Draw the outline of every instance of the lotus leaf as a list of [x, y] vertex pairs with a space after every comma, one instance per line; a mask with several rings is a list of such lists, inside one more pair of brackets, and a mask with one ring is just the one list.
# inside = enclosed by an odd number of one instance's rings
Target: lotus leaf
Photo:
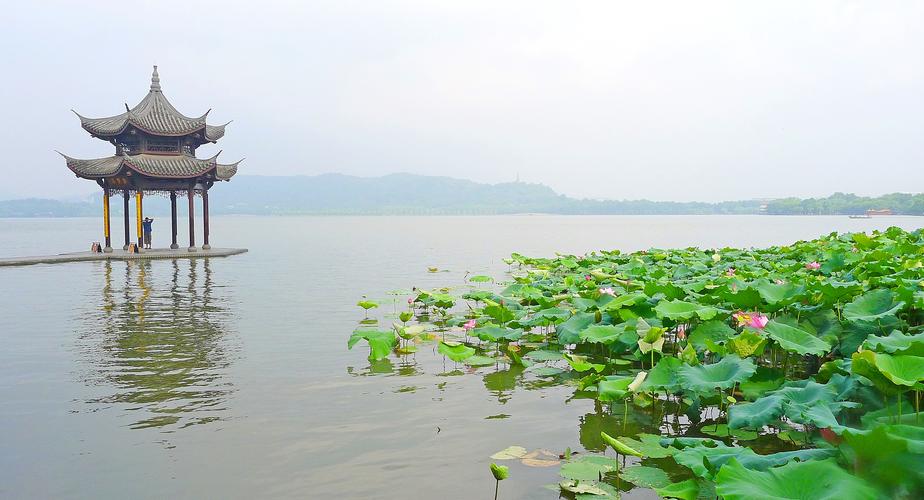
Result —
[[663, 488], [672, 483], [667, 473], [660, 469], [653, 467], [641, 465], [626, 467], [618, 474], [621, 478], [637, 486], [645, 488]]
[[438, 346], [438, 352], [448, 357], [455, 362], [461, 362], [475, 354], [476, 350], [464, 344], [455, 342], [440, 342]]
[[663, 498], [676, 498], [684, 500], [695, 500], [699, 497], [700, 489], [698, 482], [693, 479], [688, 479], [677, 483], [672, 483], [660, 488], [656, 488], [656, 492]]
[[621, 324], [616, 326], [610, 325], [592, 325], [580, 332], [579, 337], [582, 341], [590, 343], [611, 344], [619, 340], [625, 333], [625, 324]]
[[749, 468], [733, 458], [722, 467], [716, 478], [716, 493], [728, 500], [749, 500], [757, 498], [830, 500], [853, 499], [875, 499], [880, 496], [869, 484], [845, 471], [833, 459], [802, 462], [791, 462], [780, 467], [762, 471]]
[[774, 340], [785, 350], [802, 355], [811, 354], [820, 356], [830, 351], [832, 346], [823, 340], [800, 328], [794, 327], [772, 319], [766, 326], [765, 330], [770, 338]]
[[592, 370], [598, 373], [602, 372], [606, 366], [605, 364], [600, 364], [589, 362], [586, 356], [571, 354], [564, 354], [563, 357], [568, 362], [572, 369], [578, 372], [585, 372], [589, 370]]
[[370, 347], [370, 351], [369, 360], [381, 360], [387, 358], [388, 354], [394, 349], [397, 344], [397, 338], [394, 331], [364, 330], [355, 330], [348, 341], [348, 348], [350, 349], [361, 340], [366, 340]]
[[497, 361], [493, 358], [488, 357], [479, 355], [474, 355], [466, 358], [463, 362], [464, 364], [475, 367], [488, 366], [496, 364]]
[[687, 321], [696, 317], [702, 320], [709, 320], [715, 317], [720, 311], [714, 307], [701, 305], [691, 302], [678, 300], [662, 301], [654, 308], [659, 317], [679, 321]]
[[740, 382], [747, 380], [756, 371], [756, 366], [752, 361], [732, 355], [728, 355], [717, 363], [707, 365], [693, 366], [685, 365], [678, 368], [677, 376], [682, 388], [695, 393], [712, 393], [719, 389], [728, 389]]
[[473, 335], [482, 340], [490, 342], [504, 342], [515, 341], [519, 339], [523, 336], [523, 331], [519, 329], [515, 329], [496, 326], [484, 326], [476, 328], [472, 331]]
[[576, 480], [599, 481], [604, 474], [617, 470], [617, 465], [616, 460], [603, 456], [587, 455], [563, 463], [560, 470], [560, 474], [563, 478]]
[[885, 317], [894, 315], [904, 306], [903, 302], [895, 302], [893, 292], [887, 289], [879, 289], [867, 292], [850, 303], [844, 306], [843, 313], [845, 318], [849, 320], [862, 321], [875, 321]]
[[693, 329], [689, 337], [689, 343], [693, 345], [698, 350], [702, 351], [706, 349], [706, 339], [715, 343], [720, 344], [734, 336], [736, 332], [724, 322], [716, 320], [711, 320], [702, 323]]

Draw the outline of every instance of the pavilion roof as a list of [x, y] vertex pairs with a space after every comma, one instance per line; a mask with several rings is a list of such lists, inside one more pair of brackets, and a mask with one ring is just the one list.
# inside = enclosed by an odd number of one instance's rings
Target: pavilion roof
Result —
[[165, 136], [183, 136], [201, 131], [205, 141], [214, 142], [220, 139], [224, 134], [227, 123], [222, 125], [210, 125], [205, 122], [209, 112], [195, 118], [183, 115], [167, 100], [161, 89], [157, 66], [154, 67], [149, 93], [133, 108], [126, 106], [126, 111], [118, 115], [100, 118], [87, 118], [75, 112], [80, 119], [82, 127], [95, 136], [113, 136], [121, 134], [130, 125], [151, 134]]
[[240, 161], [229, 164], [220, 164], [216, 161], [218, 154], [208, 159], [200, 159], [185, 155], [170, 155], [144, 154], [121, 156], [115, 156], [93, 159], [77, 159], [61, 154], [66, 160], [68, 168], [81, 178], [98, 179], [117, 175], [125, 168], [153, 178], [187, 179], [199, 177], [213, 171], [219, 180], [229, 180], [236, 172]]

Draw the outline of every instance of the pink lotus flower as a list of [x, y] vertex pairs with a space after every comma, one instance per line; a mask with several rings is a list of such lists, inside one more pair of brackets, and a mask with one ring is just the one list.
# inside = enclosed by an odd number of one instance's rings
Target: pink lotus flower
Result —
[[686, 334], [687, 326], [686, 324], [681, 324], [677, 326], [676, 330], [676, 334], [678, 339], [683, 340], [686, 338]]
[[817, 261], [813, 261], [805, 265], [806, 269], [813, 270], [817, 270], [822, 266]]
[[605, 288], [600, 288], [598, 292], [602, 295], [609, 295], [615, 297], [616, 293], [613, 288], [609, 287]]
[[728, 276], [734, 276], [736, 271], [736, 269], [734, 268], [728, 268], [725, 274]]
[[475, 319], [470, 319], [470, 320], [465, 323], [464, 323], [463, 327], [465, 331], [469, 331], [474, 329], [477, 325]]
[[413, 304], [414, 300], [413, 298], [409, 297], [407, 300], [408, 304]]
[[739, 312], [732, 315], [738, 323], [738, 326], [747, 326], [756, 329], [762, 329], [769, 323], [769, 317], [758, 312], [750, 313]]
[[588, 281], [592, 280], [592, 276], [590, 275], [585, 275], [584, 277], [585, 281]]

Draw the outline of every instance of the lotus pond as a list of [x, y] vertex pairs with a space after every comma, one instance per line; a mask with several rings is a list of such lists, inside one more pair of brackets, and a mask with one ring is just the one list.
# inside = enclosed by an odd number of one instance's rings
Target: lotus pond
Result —
[[512, 385], [566, 388], [567, 400], [592, 400], [596, 417], [582, 425], [580, 440], [565, 449], [526, 448], [512, 442], [498, 442], [485, 470], [485, 483], [496, 480], [499, 498], [504, 498], [504, 481], [516, 481], [535, 468], [557, 469], [558, 480], [547, 485], [565, 498], [615, 498], [629, 491], [671, 498], [921, 498], [924, 494], [924, 419], [919, 412], [924, 371], [924, 233], [892, 228], [882, 232], [837, 234], [764, 249], [653, 249], [632, 253], [613, 251], [539, 259], [513, 253], [505, 276], [467, 275], [464, 283], [445, 283], [445, 288], [390, 291], [388, 300], [360, 299], [361, 325], [349, 338], [348, 347], [368, 346], [370, 368], [417, 365], [407, 361], [426, 351], [442, 358], [441, 377], [484, 377], [485, 387], [501, 398]]

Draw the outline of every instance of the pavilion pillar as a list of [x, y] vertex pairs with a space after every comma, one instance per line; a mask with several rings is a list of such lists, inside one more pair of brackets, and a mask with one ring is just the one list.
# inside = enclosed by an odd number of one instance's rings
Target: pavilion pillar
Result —
[[170, 195], [171, 209], [171, 220], [172, 238], [171, 249], [178, 249], [177, 236], [177, 200], [175, 191], [171, 191]]
[[136, 191], [136, 221], [137, 241], [139, 253], [143, 248], [143, 238], [142, 215], [143, 214], [142, 197], [143, 196], [142, 191]]
[[211, 249], [209, 242], [209, 213], [208, 194], [208, 190], [204, 189], [202, 194], [203, 204], [203, 230], [204, 234], [203, 239], [203, 250], [207, 250]]
[[188, 252], [194, 252], [197, 250], [195, 246], [194, 216], [194, 189], [190, 188], [188, 191], [188, 206], [189, 228], [189, 243]]
[[109, 193], [107, 189], [104, 189], [103, 202], [104, 231], [105, 246], [103, 250], [106, 253], [110, 253], [113, 251], [111, 246], [110, 223], [110, 212]]
[[124, 243], [123, 250], [127, 250], [130, 243], [130, 223], [129, 200], [130, 195], [127, 189], [123, 191], [123, 208], [124, 230]]

